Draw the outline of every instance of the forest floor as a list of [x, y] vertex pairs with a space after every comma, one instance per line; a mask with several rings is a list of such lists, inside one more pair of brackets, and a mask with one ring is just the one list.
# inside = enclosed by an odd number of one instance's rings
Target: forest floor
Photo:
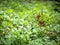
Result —
[[8, 0], [6, 1], [2, 1], [4, 0], [0, 1], [0, 45], [60, 45], [60, 13], [54, 10], [56, 7], [57, 7], [55, 2], [51, 1], [45, 2], [47, 1], [31, 1], [33, 2], [27, 1], [15, 1], [17, 0], [11, 1], [13, 0], [9, 1]]

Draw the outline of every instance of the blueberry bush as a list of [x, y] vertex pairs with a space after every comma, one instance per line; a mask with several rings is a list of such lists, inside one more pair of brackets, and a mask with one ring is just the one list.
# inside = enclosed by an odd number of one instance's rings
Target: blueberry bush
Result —
[[0, 45], [60, 45], [60, 9], [59, 2], [57, 2], [53, 0], [54, 1], [46, 0], [1, 0], [0, 3]]

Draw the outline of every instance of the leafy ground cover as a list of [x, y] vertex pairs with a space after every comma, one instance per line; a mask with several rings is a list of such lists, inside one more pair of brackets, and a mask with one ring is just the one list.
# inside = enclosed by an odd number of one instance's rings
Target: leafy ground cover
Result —
[[0, 5], [0, 45], [60, 45], [60, 13], [54, 10], [56, 8], [55, 1], [53, 4], [53, 1], [46, 1], [48, 2], [44, 1], [31, 1], [33, 2], [25, 1], [17, 1], [19, 0], [15, 1], [17, 0], [11, 1], [13, 0], [8, 1], [10, 0], [5, 1], [1, 0], [3, 1], [0, 1], [1, 2]]

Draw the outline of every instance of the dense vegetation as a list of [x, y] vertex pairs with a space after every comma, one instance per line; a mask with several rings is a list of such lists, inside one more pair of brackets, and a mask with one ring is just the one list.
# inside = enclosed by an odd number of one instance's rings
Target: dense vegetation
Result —
[[60, 45], [60, 11], [59, 2], [51, 1], [43, 1], [37, 0], [39, 1], [34, 0], [36, 1], [28, 0], [12, 0], [14, 1], [10, 0], [1, 0], [0, 3], [0, 45]]

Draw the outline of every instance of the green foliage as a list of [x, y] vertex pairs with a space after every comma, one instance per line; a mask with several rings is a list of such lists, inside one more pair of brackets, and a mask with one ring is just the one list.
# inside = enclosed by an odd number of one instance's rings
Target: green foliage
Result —
[[38, 39], [34, 40], [28, 43], [30, 44], [27, 45], [56, 45], [55, 41], [51, 41], [44, 39], [47, 41], [45, 41], [42, 39]]
[[[0, 5], [0, 45], [60, 45], [59, 40], [60, 42], [60, 13], [55, 11], [54, 10], [56, 6], [55, 3], [48, 1], [49, 2], [40, 1], [42, 2], [36, 1], [34, 1], [30, 2], [29, 0], [25, 1], [26, 0], [20, 1], [22, 0], [16, 0], [18, 1], [14, 0], [13, 1], [11, 0], [10, 1], [8, 0], [7, 1], [5, 0], [6, 1], [3, 0], [1, 1], [0, 2], [1, 2]], [[39, 26], [38, 22], [42, 20], [44, 23], [44, 25], [43, 26]], [[40, 13], [41, 16], [37, 22], [36, 16]]]

